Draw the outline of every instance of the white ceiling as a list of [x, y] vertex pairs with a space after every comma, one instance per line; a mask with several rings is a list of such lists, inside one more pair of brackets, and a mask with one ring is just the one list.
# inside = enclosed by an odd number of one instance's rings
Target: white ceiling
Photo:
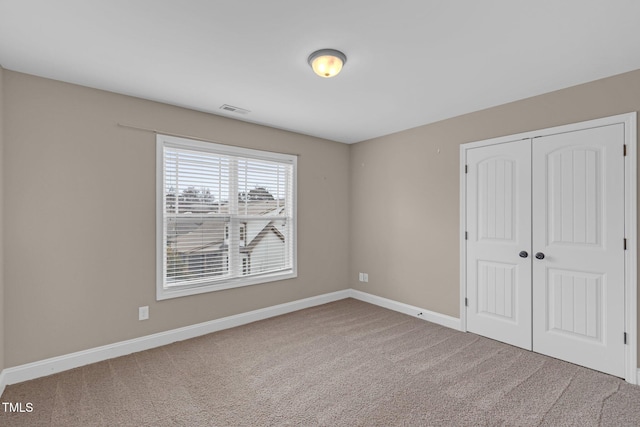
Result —
[[[3, 68], [176, 105], [338, 141], [352, 143], [640, 68], [640, 0], [187, 0], [0, 0], [0, 63]], [[307, 63], [308, 54], [323, 47], [341, 50], [349, 57], [341, 75], [329, 80], [315, 76]], [[251, 110], [245, 116], [219, 110], [223, 103]]]

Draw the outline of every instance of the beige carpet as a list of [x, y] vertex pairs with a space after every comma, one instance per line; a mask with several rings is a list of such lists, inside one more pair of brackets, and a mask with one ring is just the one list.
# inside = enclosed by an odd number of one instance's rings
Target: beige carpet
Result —
[[640, 388], [613, 377], [474, 335], [462, 333], [352, 299], [348, 299], [159, 348], [95, 364], [6, 388], [1, 402], [32, 402], [33, 413], [9, 414], [0, 411], [0, 426], [251, 426], [274, 425], [307, 426], [375, 426], [467, 425], [640, 426]]

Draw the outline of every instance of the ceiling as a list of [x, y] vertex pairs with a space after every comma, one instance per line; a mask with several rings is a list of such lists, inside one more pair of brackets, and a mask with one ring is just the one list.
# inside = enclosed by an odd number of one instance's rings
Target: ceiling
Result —
[[[352, 143], [640, 68], [640, 1], [636, 0], [275, 0], [0, 0], [0, 63], [3, 68], [167, 103], [346, 143]], [[349, 58], [341, 74], [329, 80], [315, 76], [306, 61], [310, 53], [321, 48], [341, 49]], [[246, 116], [221, 110], [223, 103], [250, 110]]]

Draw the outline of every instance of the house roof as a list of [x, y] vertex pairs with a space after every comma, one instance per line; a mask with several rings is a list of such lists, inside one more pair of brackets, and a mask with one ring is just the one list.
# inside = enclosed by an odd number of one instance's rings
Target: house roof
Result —
[[274, 233], [284, 244], [285, 240], [285, 237], [275, 226], [272, 220], [262, 229], [250, 243], [241, 249], [242, 252], [248, 252], [248, 253], [252, 252], [255, 248], [269, 233]]
[[[225, 230], [226, 218], [207, 214], [184, 214], [172, 219], [169, 223], [167, 232], [170, 240], [174, 245], [174, 249], [181, 253], [201, 253], [217, 251], [223, 249], [225, 244]], [[281, 215], [284, 211], [283, 200], [254, 200], [246, 202], [241, 202], [239, 209], [246, 216], [263, 216], [267, 219], [274, 216]], [[243, 251], [249, 252], [270, 232], [274, 232], [284, 243], [285, 237], [275, 225], [273, 221], [269, 221], [255, 236], [249, 243], [245, 245]]]
[[225, 233], [225, 220], [221, 218], [204, 219], [199, 225], [185, 233], [178, 234], [175, 239], [174, 249], [181, 253], [207, 252], [219, 250], [224, 241]]

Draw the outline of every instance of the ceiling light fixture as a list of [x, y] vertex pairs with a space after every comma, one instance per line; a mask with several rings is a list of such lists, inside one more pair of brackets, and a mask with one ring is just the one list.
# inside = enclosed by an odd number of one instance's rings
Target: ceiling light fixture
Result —
[[324, 78], [329, 78], [339, 74], [347, 59], [345, 54], [337, 50], [331, 49], [322, 49], [312, 53], [308, 58], [308, 62], [309, 64], [317, 75]]

